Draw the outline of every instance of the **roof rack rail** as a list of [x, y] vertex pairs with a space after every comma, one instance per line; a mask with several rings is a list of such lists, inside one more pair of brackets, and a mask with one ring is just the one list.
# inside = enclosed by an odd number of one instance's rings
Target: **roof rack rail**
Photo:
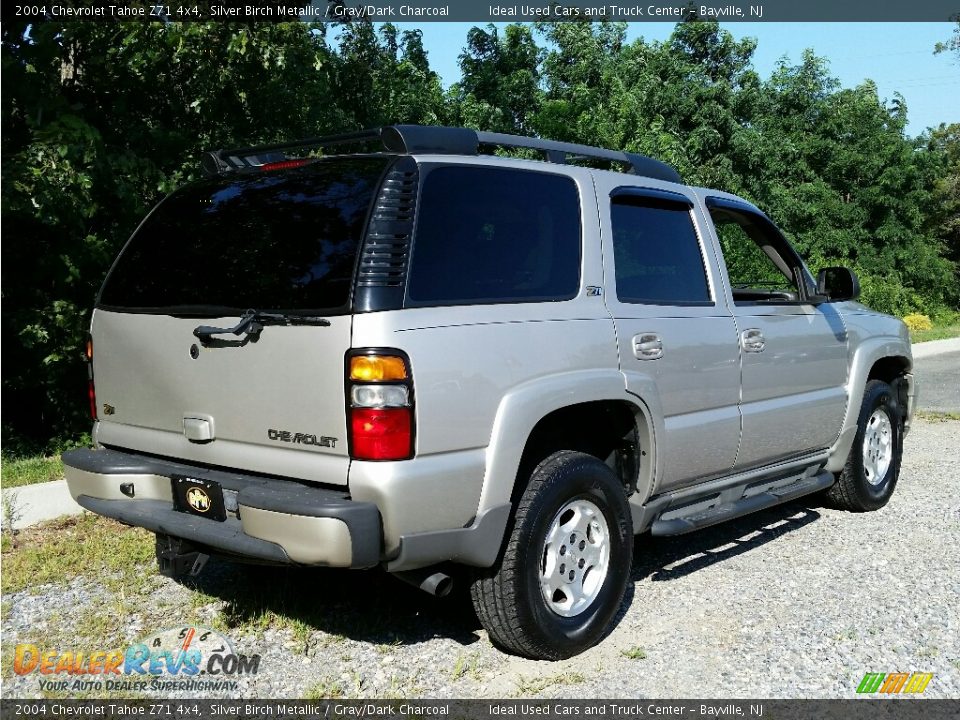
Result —
[[569, 159], [599, 159], [628, 164], [634, 174], [675, 183], [682, 183], [682, 178], [674, 168], [661, 161], [642, 155], [623, 151], [611, 150], [592, 146], [535, 138], [530, 138], [500, 133], [477, 131], [476, 135], [480, 144], [503, 147], [511, 147], [537, 150], [543, 152], [549, 162], [564, 164]]
[[570, 159], [599, 159], [627, 164], [635, 175], [682, 184], [682, 178], [675, 169], [663, 162], [638, 154], [570, 143], [455, 127], [408, 125], [393, 125], [358, 132], [306, 139], [292, 142], [206, 152], [201, 159], [202, 167], [208, 175], [222, 175], [245, 170], [252, 170], [266, 164], [289, 159], [284, 152], [290, 150], [379, 142], [382, 150], [395, 153], [479, 155], [482, 146], [519, 148], [537, 150], [550, 162], [564, 164]]

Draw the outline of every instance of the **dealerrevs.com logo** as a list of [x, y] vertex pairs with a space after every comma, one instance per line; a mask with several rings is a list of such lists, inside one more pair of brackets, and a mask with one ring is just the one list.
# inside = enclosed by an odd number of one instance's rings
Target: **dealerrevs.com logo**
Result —
[[33, 644], [19, 644], [15, 647], [13, 669], [19, 676], [36, 675], [41, 690], [58, 692], [89, 691], [229, 691], [237, 689], [239, 676], [254, 675], [259, 671], [260, 655], [245, 655], [236, 653], [230, 640], [216, 631], [197, 626], [186, 626], [167, 629], [150, 634], [124, 649], [86, 651], [42, 649]]
[[933, 677], [933, 673], [866, 673], [857, 688], [857, 694], [870, 694], [874, 693], [893, 694], [919, 694], [924, 692]]

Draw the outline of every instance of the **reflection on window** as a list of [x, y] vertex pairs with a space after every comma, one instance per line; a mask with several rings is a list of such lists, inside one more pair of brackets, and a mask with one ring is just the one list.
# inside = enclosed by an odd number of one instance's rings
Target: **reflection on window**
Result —
[[576, 296], [579, 286], [580, 254], [580, 216], [578, 191], [573, 181], [560, 175], [510, 169], [459, 166], [435, 168], [426, 175], [418, 208], [418, 222], [414, 241], [407, 296], [413, 303], [436, 304], [563, 300]]
[[101, 304], [106, 306], [150, 310], [204, 308], [278, 310], [335, 310], [347, 307], [358, 248], [371, 199], [388, 160], [384, 158], [342, 158], [323, 161], [292, 171], [254, 174], [197, 181], [177, 191], [156, 209], [124, 250], [102, 291]]
[[662, 304], [709, 302], [710, 298], [703, 260], [689, 209], [684, 205], [640, 197], [616, 198], [611, 206], [611, 214], [616, 272], [617, 296], [621, 302]]

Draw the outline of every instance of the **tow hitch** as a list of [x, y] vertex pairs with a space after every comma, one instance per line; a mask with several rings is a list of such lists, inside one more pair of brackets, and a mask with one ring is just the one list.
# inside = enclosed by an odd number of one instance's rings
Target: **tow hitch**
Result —
[[156, 555], [160, 574], [169, 577], [174, 578], [186, 575], [197, 576], [201, 572], [209, 558], [207, 554], [200, 552], [188, 542], [180, 538], [160, 534], [156, 534]]

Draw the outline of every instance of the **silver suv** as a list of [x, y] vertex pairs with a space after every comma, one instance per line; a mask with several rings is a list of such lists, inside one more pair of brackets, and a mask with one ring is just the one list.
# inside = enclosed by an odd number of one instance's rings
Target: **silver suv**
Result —
[[[97, 449], [65, 453], [69, 489], [83, 508], [156, 532], [159, 569], [166, 574], [197, 573], [211, 554], [258, 562], [362, 568], [380, 567], [437, 595], [448, 593], [454, 576], [467, 578], [478, 616], [498, 647], [532, 658], [567, 658], [597, 643], [609, 629], [626, 590], [636, 534], [679, 535], [822, 490], [838, 506], [859, 512], [883, 507], [894, 490], [914, 398], [910, 341], [903, 323], [857, 304], [857, 278], [845, 268], [826, 268], [815, 278], [773, 223], [753, 205], [726, 192], [686, 186], [672, 167], [629, 153], [459, 128], [395, 126], [291, 144], [211, 152], [203, 160], [208, 176], [174, 192], [148, 215], [116, 260], [101, 290], [91, 324], [90, 395]], [[500, 147], [547, 161], [492, 155]]]

